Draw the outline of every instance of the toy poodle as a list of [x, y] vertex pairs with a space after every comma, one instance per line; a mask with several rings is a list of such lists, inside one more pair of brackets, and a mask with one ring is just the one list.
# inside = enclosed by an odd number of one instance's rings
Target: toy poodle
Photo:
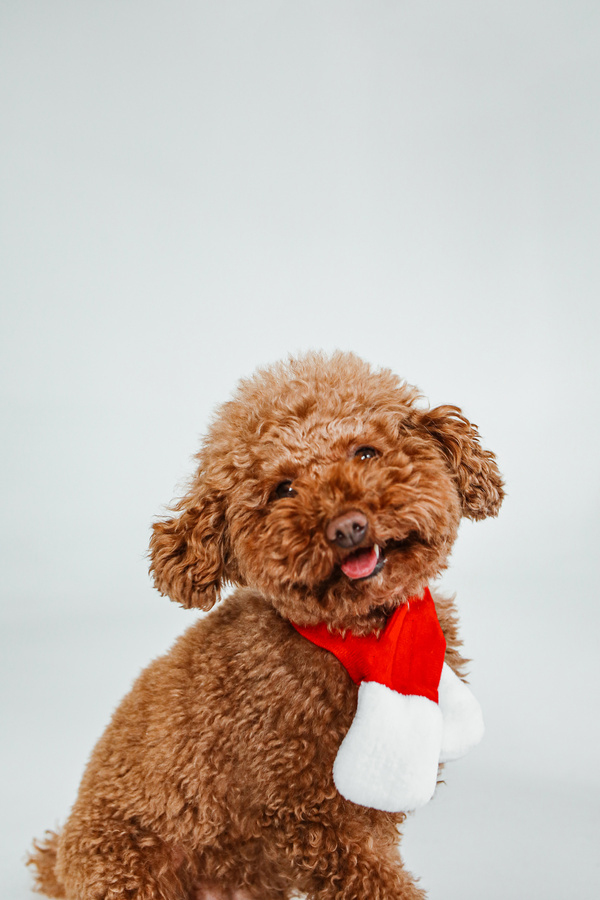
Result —
[[300, 895], [321, 900], [416, 900], [425, 896], [400, 859], [398, 830], [407, 813], [432, 797], [441, 763], [460, 755], [478, 741], [483, 728], [479, 708], [464, 680], [454, 603], [428, 587], [445, 567], [462, 517], [478, 520], [498, 513], [504, 490], [493, 454], [480, 446], [477, 430], [454, 405], [426, 409], [417, 391], [386, 369], [376, 370], [349, 352], [313, 353], [257, 371], [219, 410], [197, 456], [198, 467], [187, 492], [168, 517], [154, 524], [150, 547], [151, 569], [158, 590], [185, 607], [211, 611], [226, 584], [236, 587], [217, 607], [190, 626], [167, 654], [148, 665], [117, 709], [89, 760], [75, 804], [63, 829], [36, 842], [30, 859], [41, 894], [72, 900], [283, 900]]

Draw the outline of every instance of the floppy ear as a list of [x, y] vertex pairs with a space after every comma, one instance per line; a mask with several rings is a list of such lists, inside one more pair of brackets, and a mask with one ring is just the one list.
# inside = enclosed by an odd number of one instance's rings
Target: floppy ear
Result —
[[477, 427], [469, 422], [458, 407], [451, 406], [441, 406], [431, 410], [420, 412], [419, 416], [421, 426], [438, 442], [453, 472], [462, 500], [462, 511], [464, 516], [476, 520], [497, 515], [504, 497], [503, 481], [496, 464], [495, 457], [491, 451], [484, 450], [480, 445]]
[[151, 569], [157, 589], [187, 608], [194, 607], [208, 611], [219, 598], [222, 584], [225, 578], [226, 556], [226, 531], [224, 511], [222, 501], [215, 496], [198, 497], [195, 491], [193, 497], [189, 496], [179, 503], [180, 515], [154, 524], [150, 545]]

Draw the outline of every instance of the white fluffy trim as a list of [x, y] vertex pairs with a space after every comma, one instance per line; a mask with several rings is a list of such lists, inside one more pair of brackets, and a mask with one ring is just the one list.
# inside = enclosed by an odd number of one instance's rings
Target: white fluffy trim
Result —
[[436, 786], [442, 731], [442, 717], [438, 705], [422, 696], [400, 694], [377, 682], [362, 682], [359, 688], [357, 712], [351, 726], [339, 749], [333, 768], [334, 781], [339, 792], [347, 799], [361, 805], [390, 812], [409, 811], [426, 804], [432, 797]]
[[461, 681], [451, 668], [445, 663], [443, 667], [439, 688], [439, 705], [443, 720], [443, 730], [440, 762], [445, 762], [460, 758], [480, 742], [484, 733], [484, 726], [481, 708], [478, 702], [467, 685]]

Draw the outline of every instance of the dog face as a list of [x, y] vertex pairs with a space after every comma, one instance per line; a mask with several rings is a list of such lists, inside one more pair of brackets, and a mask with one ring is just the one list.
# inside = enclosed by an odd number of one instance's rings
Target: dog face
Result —
[[252, 379], [242, 382], [235, 397], [221, 408], [198, 456], [199, 468], [188, 493], [176, 508], [176, 516], [155, 525], [151, 543], [152, 567], [158, 589], [187, 606], [212, 607], [224, 582], [253, 586], [269, 599], [282, 615], [300, 624], [328, 623], [332, 627], [365, 633], [383, 626], [387, 614], [408, 597], [418, 592], [445, 567], [462, 515], [477, 519], [496, 514], [503, 499], [502, 481], [491, 453], [480, 448], [476, 430], [454, 406], [427, 410], [417, 408], [418, 393], [387, 370], [375, 371], [352, 354], [339, 353], [329, 358], [315, 353], [260, 372]]

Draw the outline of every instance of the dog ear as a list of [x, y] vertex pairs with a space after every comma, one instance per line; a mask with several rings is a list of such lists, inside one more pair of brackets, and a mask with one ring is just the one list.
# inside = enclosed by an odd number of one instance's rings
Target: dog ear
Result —
[[439, 444], [453, 472], [462, 500], [463, 515], [474, 520], [478, 520], [497, 515], [504, 497], [503, 481], [498, 469], [494, 454], [481, 448], [477, 427], [469, 422], [458, 407], [451, 406], [442, 406], [419, 413], [419, 423]]
[[196, 489], [175, 508], [182, 511], [178, 516], [155, 523], [150, 543], [151, 571], [158, 590], [186, 608], [194, 607], [209, 611], [219, 598], [226, 568], [226, 530], [223, 503], [218, 497], [209, 495], [199, 497]]

